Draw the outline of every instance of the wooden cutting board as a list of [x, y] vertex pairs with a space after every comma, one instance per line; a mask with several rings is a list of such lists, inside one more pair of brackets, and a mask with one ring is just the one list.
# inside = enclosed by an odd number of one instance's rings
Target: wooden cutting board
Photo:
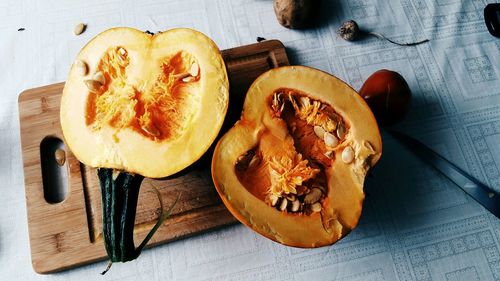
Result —
[[[59, 119], [59, 106], [64, 83], [61, 83], [23, 91], [19, 97], [19, 110], [29, 232], [33, 269], [39, 273], [50, 273], [89, 263], [107, 258], [101, 232], [101, 200], [100, 189], [95, 170], [80, 163], [64, 145]], [[151, 184], [160, 190], [164, 202], [167, 207], [180, 195], [180, 199], [175, 208], [171, 217], [167, 219], [147, 246], [151, 246], [179, 239], [231, 224], [236, 222], [235, 218], [226, 210], [213, 186], [210, 174], [210, 163], [213, 147], [198, 162], [179, 174], [163, 180], [146, 179], [141, 187], [135, 225], [135, 241], [137, 245], [156, 222], [160, 211], [160, 206]], [[283, 44], [275, 39], [258, 43], [221, 51], [227, 67], [230, 83], [230, 105], [222, 133], [232, 126], [240, 116], [244, 96], [249, 86], [257, 76], [269, 69], [289, 64]], [[66, 150], [66, 160], [63, 166], [57, 165], [54, 155], [56, 147]], [[67, 185], [66, 197], [62, 197], [55, 187]], [[50, 203], [46, 201], [62, 201], [58, 203]]]

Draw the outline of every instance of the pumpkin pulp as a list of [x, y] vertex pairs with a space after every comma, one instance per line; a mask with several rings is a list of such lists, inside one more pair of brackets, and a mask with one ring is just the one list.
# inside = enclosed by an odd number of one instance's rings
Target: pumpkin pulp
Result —
[[130, 62], [127, 50], [123, 47], [113, 47], [108, 50], [101, 59], [97, 69], [105, 76], [105, 84], [96, 92], [90, 93], [87, 101], [86, 124], [96, 131], [107, 125], [118, 130], [126, 128], [130, 128], [147, 138], [157, 141], [174, 138], [180, 135], [189, 122], [194, 111], [198, 106], [199, 100], [195, 97], [199, 89], [199, 69], [195, 77], [189, 82], [183, 81], [193, 65], [199, 67], [194, 57], [186, 52], [179, 52], [160, 61], [160, 72], [157, 76], [145, 81], [129, 81], [127, 73]]
[[[275, 91], [274, 95], [270, 96], [268, 103], [268, 109], [275, 125], [281, 128], [290, 136], [283, 141], [268, 130], [264, 131], [260, 137], [259, 145], [240, 156], [235, 164], [235, 172], [242, 185], [254, 196], [272, 206], [281, 207], [272, 202], [272, 197], [291, 197], [296, 196], [300, 202], [303, 202], [307, 192], [314, 188], [321, 188], [323, 195], [319, 202], [323, 201], [324, 195], [328, 193], [328, 180], [325, 170], [330, 168], [335, 158], [334, 150], [337, 145], [341, 143], [343, 139], [339, 140], [335, 147], [328, 147], [322, 138], [315, 133], [314, 126], [318, 126], [334, 132], [338, 125], [346, 127], [345, 122], [334, 110], [331, 106], [321, 101], [312, 99], [308, 95], [297, 90], [283, 88]], [[301, 203], [299, 210], [292, 210], [292, 204], [280, 210], [296, 214], [311, 215], [311, 208], [307, 204]], [[344, 134], [348, 132], [346, 128]]]

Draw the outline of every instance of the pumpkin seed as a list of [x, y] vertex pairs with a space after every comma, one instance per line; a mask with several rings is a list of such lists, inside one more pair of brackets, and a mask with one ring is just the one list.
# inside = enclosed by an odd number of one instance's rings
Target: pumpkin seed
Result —
[[189, 74], [194, 77], [198, 76], [199, 72], [199, 66], [196, 62], [192, 64], [189, 71]]
[[324, 154], [327, 158], [332, 159], [333, 157], [333, 151], [329, 150], [324, 153]]
[[98, 82], [102, 85], [104, 85], [106, 81], [105, 77], [102, 72], [99, 71], [97, 72], [92, 76], [92, 80], [94, 80]]
[[195, 80], [195, 77], [191, 76], [186, 76], [188, 77], [182, 78], [182, 81], [188, 83], [186, 82], [191, 82]]
[[240, 155], [239, 157], [238, 155], [237, 162], [237, 163], [241, 162], [245, 159], [245, 155]]
[[337, 135], [340, 140], [344, 139], [345, 135], [345, 128], [343, 124], [339, 124], [336, 131]]
[[321, 198], [322, 194], [321, 190], [318, 188], [313, 188], [304, 198], [304, 203], [311, 204], [317, 202]]
[[354, 159], [354, 151], [351, 146], [346, 146], [348, 147], [345, 147], [342, 153], [341, 157], [343, 161], [343, 162], [347, 163], [347, 164], [352, 162]]
[[149, 125], [145, 125], [141, 126], [141, 129], [150, 135], [156, 137], [160, 136], [161, 133], [160, 132], [156, 126], [152, 124], [147, 124]]
[[254, 155], [250, 161], [248, 165], [249, 168], [253, 168], [257, 166], [260, 162], [260, 160], [261, 160], [259, 156], [255, 155]]
[[311, 205], [311, 211], [316, 212], [320, 212], [322, 208], [322, 207], [320, 203], [315, 203]]
[[322, 185], [320, 185], [316, 183], [311, 187], [316, 188], [317, 188], [321, 190], [323, 192], [321, 193], [326, 193], [326, 188]]
[[277, 204], [279, 197], [273, 194], [270, 194], [269, 196], [269, 200], [272, 206], [275, 206]]
[[84, 82], [89, 90], [93, 92], [98, 92], [102, 85], [101, 83], [97, 81], [92, 79], [87, 79], [89, 80], [84, 80]]
[[77, 73], [81, 76], [86, 76], [88, 72], [88, 67], [87, 65], [84, 61], [78, 60], [75, 63], [75, 67], [77, 71]]
[[300, 202], [298, 200], [294, 200], [293, 202], [292, 200], [292, 204], [291, 211], [293, 212], [297, 212], [299, 210], [300, 206]]
[[292, 202], [296, 200], [296, 196], [293, 194], [286, 194], [285, 197], [286, 198], [290, 201]]
[[84, 23], [81, 23], [77, 24], [74, 28], [74, 33], [75, 35], [79, 35], [83, 33], [85, 31], [86, 27], [86, 25]]
[[323, 139], [324, 139], [325, 131], [321, 126], [314, 126], [314, 132], [318, 138]]
[[285, 198], [284, 197], [280, 205], [279, 209], [282, 211], [286, 210], [288, 204], [288, 200]]
[[328, 132], [325, 132], [324, 135], [324, 139], [323, 137], [325, 144], [329, 147], [334, 147], [338, 145], [338, 139], [332, 134]]
[[55, 152], [55, 155], [54, 155], [56, 163], [60, 166], [63, 166], [65, 164], [66, 158], [65, 151], [61, 149], [57, 149]]
[[173, 75], [174, 79], [182, 79], [189, 76], [189, 73], [177, 73], [179, 74], [175, 74]]
[[118, 52], [121, 56], [125, 56], [127, 53], [125, 49], [121, 47], [118, 48]]

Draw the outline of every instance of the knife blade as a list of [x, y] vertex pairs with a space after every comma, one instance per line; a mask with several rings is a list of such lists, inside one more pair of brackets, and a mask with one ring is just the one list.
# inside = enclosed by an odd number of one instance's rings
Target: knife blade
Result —
[[483, 184], [455, 165], [419, 141], [405, 134], [392, 130], [387, 130], [391, 135], [408, 149], [420, 158], [434, 167], [445, 176], [453, 182], [476, 201], [498, 218], [500, 218], [500, 196], [498, 192]]

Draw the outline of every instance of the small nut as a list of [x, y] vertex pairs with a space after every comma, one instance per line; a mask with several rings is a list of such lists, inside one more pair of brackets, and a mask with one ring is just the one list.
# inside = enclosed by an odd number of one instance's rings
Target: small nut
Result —
[[66, 158], [65, 151], [61, 149], [57, 149], [54, 155], [56, 163], [60, 166], [63, 166], [65, 164]]
[[311, 205], [311, 211], [316, 212], [320, 212], [322, 208], [322, 207], [320, 203], [315, 203]]
[[198, 76], [199, 72], [199, 66], [196, 62], [192, 64], [189, 71], [189, 74], [194, 77]]
[[285, 198], [284, 197], [280, 205], [279, 209], [282, 211], [286, 210], [288, 204], [288, 200]]
[[80, 60], [76, 60], [75, 65], [76, 70], [79, 75], [82, 76], [86, 76], [88, 72], [88, 68], [87, 64], [83, 61]]
[[293, 212], [297, 212], [299, 210], [300, 206], [300, 202], [297, 200], [293, 201], [292, 200], [292, 204], [291, 211]]
[[348, 147], [345, 147], [342, 153], [341, 157], [344, 163], [351, 163], [354, 159], [354, 151], [351, 146], [346, 146]]
[[314, 126], [314, 132], [318, 138], [323, 139], [324, 139], [325, 131], [321, 126]]
[[304, 198], [304, 203], [309, 204], [315, 203], [316, 202], [320, 200], [322, 195], [322, 191], [318, 188], [313, 188]]
[[104, 85], [106, 81], [105, 77], [102, 72], [99, 71], [97, 72], [92, 76], [92, 80], [94, 80], [98, 82], [102, 85]]
[[334, 147], [338, 145], [338, 139], [332, 134], [328, 132], [325, 132], [324, 137], [324, 141], [326, 145], [326, 146], [330, 147]]
[[86, 24], [82, 23], [77, 24], [74, 28], [74, 31], [73, 31], [75, 35], [79, 35], [83, 33], [84, 32], [86, 28]]

